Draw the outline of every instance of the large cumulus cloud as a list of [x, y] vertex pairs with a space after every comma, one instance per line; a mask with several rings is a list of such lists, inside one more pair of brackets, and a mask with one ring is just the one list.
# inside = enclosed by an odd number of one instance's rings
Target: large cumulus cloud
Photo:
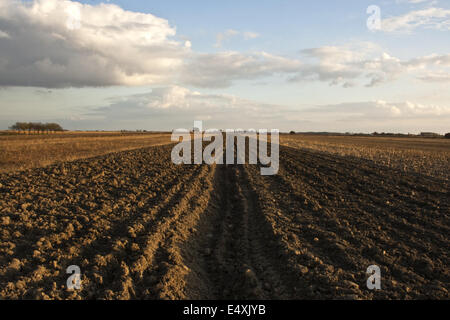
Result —
[[0, 0], [0, 85], [56, 87], [79, 86], [133, 85], [169, 82], [181, 64], [183, 57], [189, 50], [183, 43], [173, 40], [176, 31], [166, 20], [147, 14], [126, 11], [115, 5], [109, 4], [102, 4], [94, 6], [65, 0], [36, 0], [30, 3], [14, 0]]
[[211, 54], [192, 53], [190, 41], [177, 40], [175, 28], [166, 20], [153, 15], [127, 11], [113, 4], [88, 5], [66, 0], [35, 0], [31, 2], [25, 2], [18, 0], [0, 0], [0, 86], [71, 87], [125, 85], [172, 85], [178, 83], [203, 87], [220, 87], [229, 86], [235, 80], [269, 76], [276, 73], [295, 72], [299, 62], [261, 52], [246, 54], [227, 52]]

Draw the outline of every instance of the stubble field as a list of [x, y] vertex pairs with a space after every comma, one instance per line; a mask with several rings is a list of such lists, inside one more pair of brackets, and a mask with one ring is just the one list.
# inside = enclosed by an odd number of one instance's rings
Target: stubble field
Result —
[[[448, 169], [450, 144], [443, 139], [438, 147], [432, 140], [418, 142], [408, 139], [397, 141], [355, 142], [342, 137], [337, 140], [320, 137], [313, 141], [301, 136], [283, 136], [281, 140], [279, 174], [272, 176], [261, 176], [257, 165], [173, 165], [170, 158], [172, 146], [168, 144], [109, 153], [90, 158], [55, 163], [45, 167], [0, 173], [0, 298], [5, 299], [358, 299], [448, 299], [450, 279], [449, 260], [450, 211]], [[81, 290], [66, 290], [67, 268], [77, 264], [81, 270]], [[368, 290], [366, 268], [377, 264], [381, 269], [381, 290]], [[386, 149], [395, 150], [387, 164]]]

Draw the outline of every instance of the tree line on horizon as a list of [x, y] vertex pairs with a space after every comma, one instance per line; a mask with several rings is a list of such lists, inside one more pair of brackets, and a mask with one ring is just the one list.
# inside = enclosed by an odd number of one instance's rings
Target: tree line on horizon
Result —
[[54, 132], [60, 132], [65, 130], [59, 124], [55, 123], [51, 123], [31, 122], [17, 122], [8, 129], [13, 130], [20, 132], [22, 132], [21, 131], [30, 133], [33, 132], [42, 133], [47, 132], [45, 133]]

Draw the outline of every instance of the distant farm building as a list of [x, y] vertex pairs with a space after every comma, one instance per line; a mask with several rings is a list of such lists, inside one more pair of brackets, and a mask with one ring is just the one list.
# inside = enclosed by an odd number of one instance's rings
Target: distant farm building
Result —
[[431, 132], [421, 132], [420, 136], [421, 135], [423, 137], [436, 137], [440, 136], [440, 134]]

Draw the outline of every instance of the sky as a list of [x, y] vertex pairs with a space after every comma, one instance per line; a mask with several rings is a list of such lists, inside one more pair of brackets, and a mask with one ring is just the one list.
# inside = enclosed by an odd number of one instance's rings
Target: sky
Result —
[[444, 0], [326, 0], [320, 1], [274, 0], [219, 1], [205, 0], [170, 0], [136, 1], [0, 0], [0, 129], [6, 129], [17, 121], [59, 122], [67, 130], [172, 130], [178, 128], [190, 128], [195, 120], [202, 120], [206, 128], [278, 129], [282, 131], [391, 132], [418, 133], [423, 131], [450, 132], [450, 1]]

